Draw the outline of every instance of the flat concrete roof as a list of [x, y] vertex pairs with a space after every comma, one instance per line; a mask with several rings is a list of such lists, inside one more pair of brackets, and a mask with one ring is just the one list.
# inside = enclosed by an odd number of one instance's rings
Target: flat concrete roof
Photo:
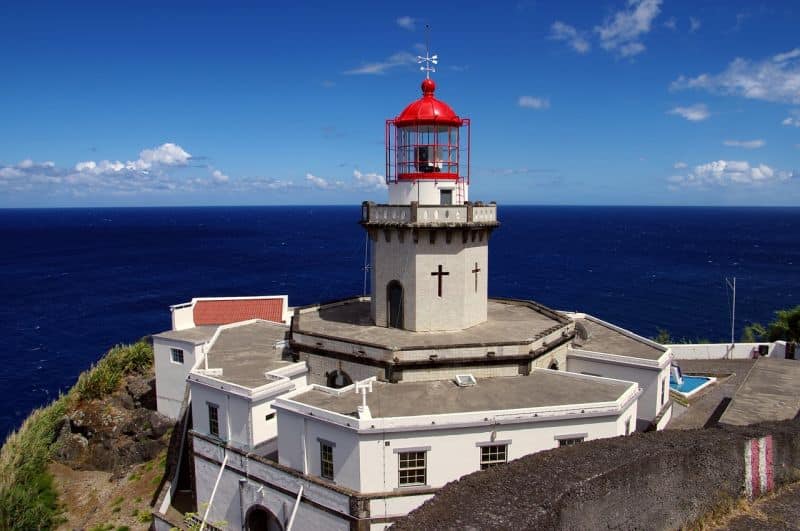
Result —
[[586, 328], [590, 335], [588, 339], [581, 339], [577, 333], [573, 341], [574, 347], [585, 350], [642, 359], [657, 360], [667, 351], [666, 347], [658, 348], [641, 340], [619, 331], [593, 320], [583, 318], [576, 319], [576, 323], [580, 323]]
[[322, 306], [316, 311], [301, 313], [295, 320], [296, 332], [331, 337], [359, 343], [399, 349], [448, 347], [460, 345], [481, 344], [527, 343], [551, 328], [566, 326], [568, 322], [565, 318], [560, 322], [555, 312], [532, 303], [488, 299], [487, 321], [463, 330], [444, 332], [418, 332], [372, 325], [369, 301], [354, 299], [340, 303]]
[[256, 388], [267, 383], [264, 373], [293, 363], [282, 359], [283, 348], [275, 348], [276, 343], [285, 340], [288, 330], [286, 326], [264, 321], [257, 321], [252, 323], [222, 330], [207, 354], [209, 368], [220, 368], [224, 371], [219, 379], [250, 388]]
[[188, 342], [195, 344], [202, 344], [208, 341], [212, 338], [218, 327], [215, 325], [205, 325], [179, 330], [169, 330], [156, 334], [152, 337], [157, 337], [172, 340], [176, 340]]
[[760, 422], [794, 419], [800, 411], [800, 361], [779, 359], [761, 358], [751, 368], [745, 380], [734, 395], [731, 402], [720, 419], [720, 423], [735, 425], [747, 425]]
[[[374, 418], [415, 416], [528, 408], [615, 401], [627, 390], [630, 384], [614, 381], [584, 378], [568, 373], [534, 369], [530, 376], [479, 378], [475, 386], [459, 387], [452, 380], [400, 383], [373, 382], [373, 392], [367, 395], [367, 403]], [[342, 414], [355, 416], [362, 399], [360, 394], [349, 392], [337, 396], [316, 389], [291, 397], [294, 401]]]

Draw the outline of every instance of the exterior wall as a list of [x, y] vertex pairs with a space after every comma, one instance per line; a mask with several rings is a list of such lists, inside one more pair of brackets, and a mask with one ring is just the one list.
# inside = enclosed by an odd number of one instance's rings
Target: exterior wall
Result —
[[193, 308], [193, 303], [188, 303], [186, 304], [178, 305], [171, 307], [172, 326], [172, 330], [182, 330], [194, 327]]
[[363, 380], [373, 376], [380, 379], [385, 379], [385, 372], [383, 368], [369, 365], [364, 365], [344, 360], [339, 360], [315, 354], [301, 352], [299, 358], [302, 361], [306, 361], [309, 369], [309, 383], [321, 385], [327, 385], [327, 374], [334, 371], [339, 370], [346, 372], [354, 382], [357, 380]]
[[[187, 342], [154, 337], [153, 341], [154, 355], [154, 365], [156, 380], [157, 410], [162, 414], [172, 419], [177, 419], [183, 399], [186, 385], [186, 377], [198, 359], [202, 359], [202, 345], [197, 345]], [[184, 351], [184, 362], [180, 364], [172, 361], [171, 348], [177, 348]]]
[[279, 447], [279, 463], [312, 476], [321, 477], [320, 448], [320, 441], [326, 441], [333, 444], [334, 478], [331, 483], [357, 491], [361, 490], [361, 467], [375, 468], [375, 462], [365, 462], [359, 459], [359, 448], [357, 433], [330, 424], [278, 411]]
[[772, 343], [737, 343], [733, 345], [729, 343], [705, 344], [683, 344], [665, 345], [671, 348], [675, 359], [679, 360], [683, 359], [687, 360], [702, 359], [710, 360], [715, 359], [753, 359], [759, 357], [758, 348], [761, 345], [769, 345], [768, 356], [781, 358], [785, 358], [785, 342], [780, 341]]
[[[207, 436], [212, 436], [209, 431], [208, 402], [218, 406], [219, 429], [219, 439], [230, 442], [240, 447], [252, 449], [265, 442], [276, 438], [278, 434], [277, 414], [267, 421], [267, 415], [275, 412], [271, 407], [274, 401], [279, 395], [266, 395], [258, 399], [253, 400], [218, 389], [212, 388], [196, 381], [190, 381], [192, 396], [192, 409], [194, 430]], [[297, 390], [307, 386], [307, 379], [305, 373], [295, 376], [291, 379]]]
[[567, 354], [569, 349], [569, 343], [565, 343], [554, 349], [542, 356], [533, 360], [531, 364], [532, 368], [550, 368], [550, 365], [554, 362], [558, 364], [558, 369], [563, 371], [568, 370]]
[[[304, 499], [310, 499], [332, 507], [332, 511], [326, 511], [307, 503], [301, 503], [295, 519], [294, 529], [349, 530], [350, 526], [347, 518], [333, 514], [337, 511], [348, 514], [348, 497], [309, 483], [269, 466], [228, 450], [228, 462], [209, 510], [209, 522], [225, 522], [224, 529], [242, 529], [244, 516], [251, 507], [259, 505], [271, 511], [285, 528], [297, 497], [290, 494], [298, 491], [300, 486], [304, 486]], [[225, 451], [223, 447], [212, 447], [207, 442], [194, 438], [194, 444], [199, 448], [195, 452], [194, 466], [195, 470], [197, 501], [201, 514], [209, 501], [221, 467], [216, 463], [224, 461]], [[203, 456], [209, 456], [215, 462], [211, 462]], [[248, 470], [248, 479], [243, 473]]]
[[[651, 421], [657, 416], [669, 399], [669, 364], [658, 370], [650, 368], [627, 366], [603, 360], [589, 360], [568, 355], [566, 369], [570, 372], [581, 373], [636, 382], [642, 391], [638, 401], [638, 418], [647, 421]], [[665, 381], [667, 387], [663, 394], [663, 402], [661, 391]]]
[[436, 205], [440, 204], [440, 190], [453, 190], [453, 204], [460, 200], [464, 202], [468, 201], [468, 185], [464, 183], [458, 186], [463, 190], [463, 198], [457, 196], [462, 192], [456, 191], [457, 184], [452, 181], [443, 181], [426, 180], [422, 181], [399, 181], [388, 186], [389, 200], [389, 204], [394, 205], [405, 205], [409, 204], [413, 201], [417, 202], [421, 205]]
[[[334, 483], [362, 493], [390, 492], [400, 488], [398, 473], [398, 451], [404, 449], [427, 448], [427, 487], [437, 488], [463, 475], [480, 469], [480, 443], [508, 441], [508, 461], [531, 453], [557, 447], [559, 438], [579, 436], [588, 440], [625, 435], [625, 423], [630, 420], [630, 430], [635, 429], [636, 401], [632, 400], [621, 413], [609, 416], [573, 418], [530, 423], [501, 424], [440, 429], [419, 429], [407, 432], [358, 434], [353, 430], [333, 425], [318, 419], [279, 409], [278, 418], [280, 464], [314, 476], [320, 475], [319, 439], [334, 442]], [[389, 498], [379, 512], [391, 515], [405, 514], [399, 507], [409, 501]]]
[[[625, 433], [624, 421], [636, 415], [636, 404], [633, 400], [629, 406], [620, 416], [587, 418], [520, 424], [496, 425], [494, 430], [486, 426], [386, 434], [385, 439], [375, 435], [362, 436], [358, 451], [361, 462], [362, 480], [360, 488], [361, 492], [385, 492], [400, 488], [398, 466], [399, 458], [396, 452], [405, 448], [431, 448], [427, 453], [427, 487], [439, 487], [464, 475], [480, 469], [480, 449], [476, 444], [491, 442], [493, 432], [495, 442], [508, 441], [508, 461], [533, 453], [557, 447], [559, 443], [557, 438], [581, 434], [587, 440], [618, 436]], [[389, 514], [404, 514], [396, 509], [389, 508]], [[390, 500], [389, 504], [396, 504], [396, 500]]]
[[[429, 242], [431, 230], [420, 230], [415, 244], [411, 229], [375, 229], [376, 238], [372, 241], [372, 310], [374, 321], [378, 326], [387, 326], [387, 285], [393, 280], [399, 281], [403, 287], [404, 328], [415, 331], [456, 330], [467, 328], [486, 320], [487, 312], [488, 245], [489, 231], [485, 229], [468, 230], [468, 242], [463, 242], [463, 229], [452, 229], [450, 243], [447, 242], [445, 229], [436, 229], [434, 243]], [[442, 277], [442, 297], [438, 297], [438, 278], [430, 274], [438, 270], [439, 265], [449, 275]], [[475, 287], [475, 276], [472, 272], [476, 262], [480, 270], [477, 276], [477, 291]]]
[[519, 364], [514, 364], [471, 366], [447, 367], [442, 367], [418, 369], [403, 369], [401, 373], [401, 381], [406, 382], [441, 380], [449, 380], [454, 379], [456, 375], [463, 374], [471, 374], [476, 377], [480, 378], [489, 377], [514, 376], [519, 375]]

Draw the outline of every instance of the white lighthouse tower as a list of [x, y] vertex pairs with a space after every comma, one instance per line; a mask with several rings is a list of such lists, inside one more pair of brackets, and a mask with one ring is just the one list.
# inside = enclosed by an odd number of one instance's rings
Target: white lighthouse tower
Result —
[[[428, 76], [422, 83], [422, 97], [408, 105], [396, 118], [386, 121], [386, 147], [388, 204], [364, 203], [361, 222], [371, 236], [372, 317], [376, 325], [416, 331], [438, 331], [461, 330], [485, 321], [487, 316], [488, 241], [491, 231], [498, 226], [495, 204], [470, 203], [468, 195], [469, 182], [470, 120], [459, 117], [449, 105], [433, 96], [437, 85]], [[430, 64], [436, 58], [425, 56], [425, 70], [432, 71]]]

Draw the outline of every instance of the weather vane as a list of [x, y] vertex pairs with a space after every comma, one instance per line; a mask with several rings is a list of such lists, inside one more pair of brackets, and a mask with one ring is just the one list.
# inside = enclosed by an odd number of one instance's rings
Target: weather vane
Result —
[[430, 72], [436, 72], [435, 65], [438, 65], [438, 55], [435, 54], [431, 56], [430, 53], [429, 41], [430, 25], [426, 24], [426, 56], [417, 56], [417, 63], [424, 66], [420, 66], [420, 70], [426, 72], [426, 79], [430, 79]]

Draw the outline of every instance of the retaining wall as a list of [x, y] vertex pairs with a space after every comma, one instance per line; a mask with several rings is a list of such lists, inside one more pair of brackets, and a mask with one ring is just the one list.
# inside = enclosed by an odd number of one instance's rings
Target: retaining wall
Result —
[[759, 494], [768, 487], [800, 479], [800, 421], [796, 420], [743, 427], [721, 427], [712, 429], [639, 433], [626, 437], [593, 441], [531, 455], [502, 466], [467, 476], [444, 487], [436, 496], [396, 524], [395, 529], [485, 528], [592, 529], [674, 529], [691, 523], [721, 503], [750, 493]]
[[727, 359], [753, 359], [759, 357], [759, 346], [766, 345], [768, 349], [767, 357], [785, 358], [785, 340], [771, 343], [737, 343], [733, 345], [729, 343], [687, 344], [678, 344], [664, 345], [671, 349], [675, 360], [704, 360]]

